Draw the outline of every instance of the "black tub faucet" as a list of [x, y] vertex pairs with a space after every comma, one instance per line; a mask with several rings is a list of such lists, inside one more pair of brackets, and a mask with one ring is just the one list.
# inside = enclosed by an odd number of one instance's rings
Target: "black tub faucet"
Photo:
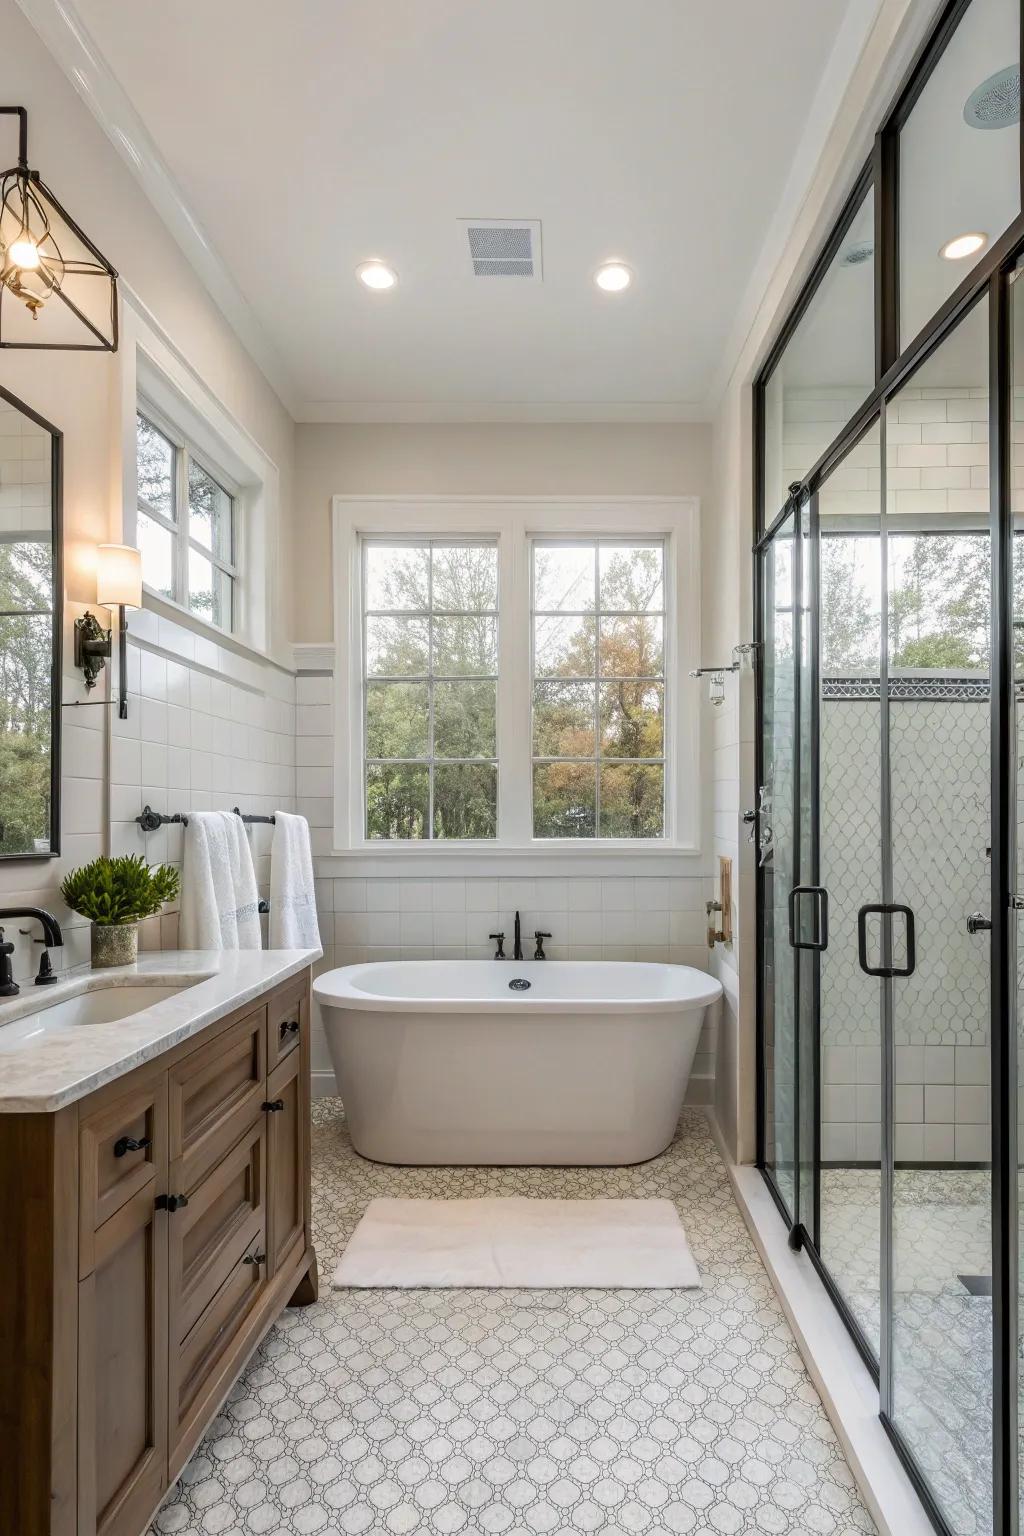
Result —
[[521, 960], [524, 958], [521, 940], [521, 929], [520, 914], [518, 910], [515, 912], [514, 929], [514, 947], [513, 960]]

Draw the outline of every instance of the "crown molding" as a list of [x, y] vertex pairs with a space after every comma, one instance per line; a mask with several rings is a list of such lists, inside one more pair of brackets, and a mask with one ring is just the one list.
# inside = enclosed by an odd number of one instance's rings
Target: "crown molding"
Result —
[[428, 401], [390, 402], [306, 401], [299, 404], [296, 420], [304, 424], [483, 424], [489, 423], [552, 424], [591, 423], [706, 423], [712, 419], [706, 401], [686, 402], [546, 402]]
[[294, 419], [296, 390], [286, 365], [197, 218], [140, 117], [69, 0], [15, 0], [21, 10], [134, 177], [233, 331]]

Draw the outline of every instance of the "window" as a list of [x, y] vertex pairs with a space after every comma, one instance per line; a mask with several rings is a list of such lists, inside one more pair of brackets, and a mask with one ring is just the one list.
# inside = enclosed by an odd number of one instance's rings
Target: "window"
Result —
[[664, 836], [665, 766], [664, 699], [664, 543], [634, 544], [602, 540], [581, 542], [534, 542], [532, 568], [532, 749], [533, 831], [536, 838], [657, 838]]
[[137, 415], [137, 458], [138, 504], [135, 540], [142, 554], [144, 583], [152, 590], [190, 610], [194, 615], [230, 632], [237, 624], [236, 497], [222, 482], [226, 477], [215, 475], [187, 443], [140, 411]]
[[497, 751], [498, 571], [496, 544], [428, 540], [408, 542], [364, 542], [362, 566], [363, 613], [365, 785], [365, 834], [370, 840], [495, 839], [497, 832], [498, 778]]
[[622, 501], [446, 498], [398, 500], [336, 496], [333, 517], [335, 628], [334, 736], [334, 852], [362, 854], [373, 868], [384, 864], [446, 872], [455, 860], [491, 860], [498, 851], [572, 857], [580, 863], [628, 849], [650, 861], [698, 850], [701, 686], [688, 675], [700, 663], [699, 506], [694, 498], [639, 498]]

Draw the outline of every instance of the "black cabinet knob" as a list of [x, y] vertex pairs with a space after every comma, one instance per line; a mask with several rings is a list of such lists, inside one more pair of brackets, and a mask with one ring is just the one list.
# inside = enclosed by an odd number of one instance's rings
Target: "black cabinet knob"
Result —
[[261, 1107], [265, 1112], [279, 1112], [284, 1110], [285, 1106], [284, 1100], [279, 1098], [273, 1101], [264, 1101]]
[[248, 1265], [260, 1266], [266, 1261], [266, 1252], [249, 1253], [244, 1256], [242, 1262]]
[[114, 1143], [113, 1155], [119, 1159], [128, 1153], [148, 1149], [152, 1144], [150, 1138], [135, 1139], [129, 1136], [123, 1136]]
[[282, 1040], [286, 1038], [289, 1034], [293, 1035], [298, 1033], [300, 1028], [299, 1020], [293, 1021], [284, 1021], [281, 1023], [279, 1033]]
[[183, 1194], [156, 1196], [156, 1209], [165, 1209], [172, 1214], [178, 1209], [187, 1206], [189, 1202], [187, 1195]]

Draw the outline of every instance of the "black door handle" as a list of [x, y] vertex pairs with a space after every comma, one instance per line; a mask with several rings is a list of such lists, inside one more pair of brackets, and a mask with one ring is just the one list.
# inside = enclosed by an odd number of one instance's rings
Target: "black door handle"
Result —
[[247, 1253], [243, 1258], [242, 1262], [248, 1265], [260, 1266], [266, 1261], [266, 1252]]
[[991, 919], [985, 918], [981, 912], [974, 912], [968, 917], [966, 925], [968, 934], [974, 935], [980, 931], [991, 930], [992, 925]]
[[129, 1136], [123, 1136], [114, 1143], [113, 1154], [117, 1159], [129, 1153], [146, 1149], [151, 1146], [151, 1138], [136, 1139]]
[[[916, 968], [916, 931], [914, 914], [911, 908], [903, 904], [878, 903], [864, 905], [859, 909], [857, 922], [858, 928], [858, 950], [860, 967], [867, 975], [882, 978], [906, 978], [912, 975]], [[905, 967], [889, 966], [872, 967], [868, 962], [866, 920], [872, 914], [877, 914], [885, 925], [896, 914], [904, 916], [906, 927], [907, 961]]]
[[279, 1033], [280, 1040], [284, 1040], [288, 1034], [298, 1034], [300, 1026], [299, 1021], [284, 1021], [280, 1024]]
[[267, 1112], [279, 1112], [284, 1110], [285, 1106], [283, 1099], [279, 1098], [273, 1101], [264, 1101], [260, 1107]]
[[[824, 952], [828, 946], [828, 892], [823, 886], [801, 885], [791, 889], [788, 900], [789, 926], [789, 943], [793, 948]], [[813, 939], [804, 940], [797, 937], [797, 902], [802, 895], [810, 895], [816, 897], [816, 935]]]

